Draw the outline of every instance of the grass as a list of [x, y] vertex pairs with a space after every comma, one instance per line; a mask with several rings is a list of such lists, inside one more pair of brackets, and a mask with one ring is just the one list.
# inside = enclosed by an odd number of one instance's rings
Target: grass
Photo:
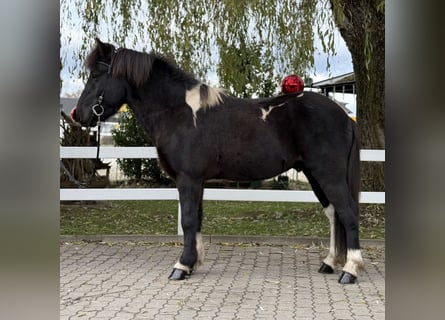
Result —
[[[204, 201], [204, 209], [203, 234], [246, 235], [317, 237], [329, 237], [329, 224], [319, 204], [313, 203], [242, 202], [221, 201]], [[114, 201], [110, 202], [98, 202], [94, 204], [61, 205], [60, 214], [60, 230], [62, 235], [122, 234], [136, 234], [169, 235], [177, 233], [177, 201]], [[360, 235], [361, 239], [384, 239], [385, 222], [384, 215], [384, 205], [367, 205], [361, 204]]]

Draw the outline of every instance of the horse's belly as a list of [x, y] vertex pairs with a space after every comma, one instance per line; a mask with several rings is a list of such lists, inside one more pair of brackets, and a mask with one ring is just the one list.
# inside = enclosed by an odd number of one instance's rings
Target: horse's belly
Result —
[[230, 159], [221, 164], [219, 178], [231, 180], [248, 181], [267, 179], [277, 175], [292, 168], [294, 161], [286, 159], [274, 157], [268, 157], [270, 158], [255, 159], [251, 158], [245, 159]]

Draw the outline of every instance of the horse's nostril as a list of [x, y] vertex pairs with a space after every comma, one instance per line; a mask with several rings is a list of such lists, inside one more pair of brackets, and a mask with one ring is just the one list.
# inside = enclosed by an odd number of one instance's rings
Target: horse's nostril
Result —
[[72, 120], [77, 121], [76, 118], [76, 107], [75, 107], [70, 111], [70, 115], [72, 119]]

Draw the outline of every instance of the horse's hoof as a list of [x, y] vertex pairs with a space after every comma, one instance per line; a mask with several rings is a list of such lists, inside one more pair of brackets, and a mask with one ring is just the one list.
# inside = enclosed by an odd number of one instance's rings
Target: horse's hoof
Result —
[[338, 281], [338, 283], [345, 284], [352, 284], [356, 282], [357, 277], [348, 272], [343, 271]]
[[184, 280], [188, 274], [187, 272], [181, 269], [174, 268], [172, 272], [168, 278], [170, 280]]
[[330, 266], [326, 264], [323, 261], [318, 271], [319, 273], [326, 274], [330, 274], [334, 273], [334, 269]]

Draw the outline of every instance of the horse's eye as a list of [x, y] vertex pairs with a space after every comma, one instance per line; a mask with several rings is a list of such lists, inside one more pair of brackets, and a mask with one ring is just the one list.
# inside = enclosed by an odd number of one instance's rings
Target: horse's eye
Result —
[[96, 78], [100, 76], [101, 73], [95, 70], [92, 70], [90, 74], [92, 78]]

